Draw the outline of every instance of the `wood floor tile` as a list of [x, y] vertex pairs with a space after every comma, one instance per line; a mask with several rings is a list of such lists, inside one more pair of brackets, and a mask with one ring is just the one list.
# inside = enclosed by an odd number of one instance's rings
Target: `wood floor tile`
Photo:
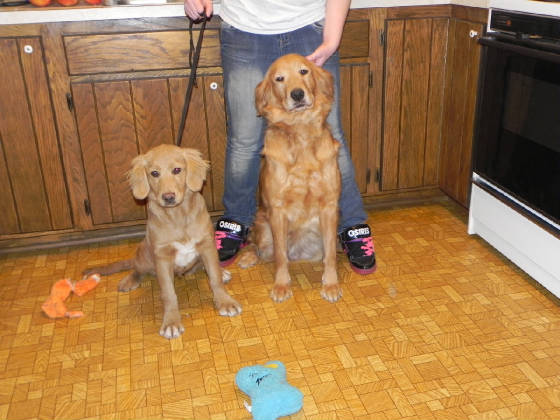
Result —
[[378, 268], [376, 273], [362, 277], [350, 270], [343, 254], [337, 256], [344, 297], [334, 305], [320, 298], [322, 264], [302, 262], [290, 264], [294, 297], [278, 305], [268, 298], [275, 266], [268, 262], [246, 270], [231, 265], [232, 280], [226, 287], [243, 306], [243, 314], [235, 318], [219, 317], [213, 308], [211, 292], [204, 272], [177, 278], [175, 284], [186, 332], [179, 338], [169, 342], [158, 335], [162, 308], [156, 279], [145, 277], [139, 288], [129, 293], [117, 293], [120, 274], [104, 277], [98, 287], [82, 297], [72, 296], [66, 301], [69, 310], [83, 310], [84, 318], [51, 320], [44, 316], [40, 308], [55, 281], [68, 276], [76, 280], [84, 268], [132, 257], [138, 241], [130, 240], [0, 257], [0, 326], [0, 419], [184, 419], [239, 420], [252, 418], [242, 403], [250, 399], [234, 386], [235, 373], [243, 366], [280, 359], [287, 367], [288, 379], [304, 393], [304, 408], [291, 420], [362, 419], [445, 419], [477, 420], [560, 419], [560, 302], [481, 239], [466, 233], [466, 211], [450, 201], [369, 211], [369, 222], [374, 231]]

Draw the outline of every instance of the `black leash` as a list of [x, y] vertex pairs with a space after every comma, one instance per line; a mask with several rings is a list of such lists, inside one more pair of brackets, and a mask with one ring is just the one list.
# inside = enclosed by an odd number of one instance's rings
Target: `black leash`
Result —
[[195, 49], [193, 38], [193, 20], [189, 20], [189, 28], [190, 44], [189, 57], [190, 75], [185, 97], [181, 119], [177, 133], [176, 144], [177, 146], [181, 146], [182, 138], [189, 107], [192, 94], [193, 87], [196, 86], [196, 73], [201, 50], [204, 30], [208, 19], [204, 15], [198, 22], [202, 22], [196, 47]]

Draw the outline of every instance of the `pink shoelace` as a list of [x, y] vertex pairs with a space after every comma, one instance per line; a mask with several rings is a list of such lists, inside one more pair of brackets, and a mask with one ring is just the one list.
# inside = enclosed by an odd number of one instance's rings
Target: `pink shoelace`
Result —
[[227, 237], [227, 233], [223, 231], [216, 231], [215, 233], [215, 237], [216, 249], [222, 249], [222, 243], [221, 245], [222, 239], [223, 239]]
[[362, 242], [364, 245], [360, 248], [364, 250], [366, 256], [370, 256], [373, 255], [374, 251], [374, 246], [372, 237], [362, 238]]

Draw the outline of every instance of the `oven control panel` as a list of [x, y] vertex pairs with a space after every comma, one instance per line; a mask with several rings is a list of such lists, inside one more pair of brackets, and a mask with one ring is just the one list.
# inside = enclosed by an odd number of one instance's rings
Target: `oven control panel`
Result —
[[520, 38], [539, 38], [556, 41], [560, 40], [560, 18], [554, 17], [515, 12], [505, 11], [493, 9], [491, 13], [489, 27], [490, 31], [512, 34]]

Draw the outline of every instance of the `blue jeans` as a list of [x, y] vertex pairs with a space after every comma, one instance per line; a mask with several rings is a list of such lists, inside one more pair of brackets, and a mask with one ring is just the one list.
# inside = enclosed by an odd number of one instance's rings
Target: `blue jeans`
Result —
[[[322, 43], [323, 22], [318, 22], [289, 33], [274, 35], [262, 35], [243, 32], [222, 21], [221, 32], [221, 49], [227, 117], [227, 144], [225, 168], [224, 216], [250, 227], [254, 219], [257, 203], [256, 196], [264, 138], [265, 122], [263, 118], [257, 116], [254, 91], [258, 83], [262, 81], [267, 70], [274, 60], [283, 55], [290, 53], [297, 53], [307, 57]], [[335, 139], [341, 143], [338, 160], [341, 176], [341, 194], [339, 202], [339, 232], [356, 224], [364, 223], [367, 218], [355, 179], [354, 168], [341, 125], [339, 102], [339, 53], [335, 53], [322, 67], [331, 72], [335, 79], [335, 102], [327, 120]]]

